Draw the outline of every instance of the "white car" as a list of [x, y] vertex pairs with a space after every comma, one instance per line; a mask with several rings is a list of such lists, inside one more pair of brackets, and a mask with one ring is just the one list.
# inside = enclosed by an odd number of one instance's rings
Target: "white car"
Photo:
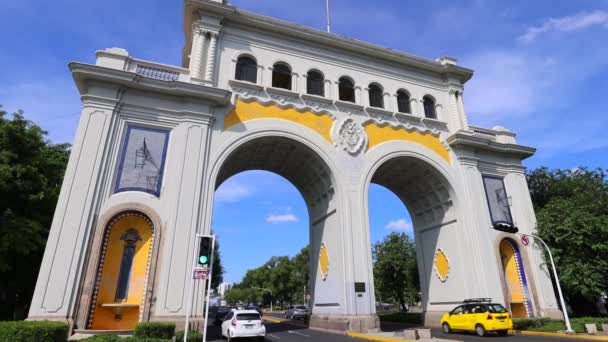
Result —
[[225, 318], [225, 319], [221, 326], [221, 330], [222, 336], [226, 338], [229, 341], [234, 338], [247, 337], [255, 337], [262, 341], [265, 340], [266, 328], [259, 313], [254, 310], [232, 310]]

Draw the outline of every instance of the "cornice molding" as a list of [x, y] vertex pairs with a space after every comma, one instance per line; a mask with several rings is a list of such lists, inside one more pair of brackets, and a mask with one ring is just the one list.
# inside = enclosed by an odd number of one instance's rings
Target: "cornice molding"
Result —
[[535, 154], [536, 149], [531, 147], [515, 144], [499, 143], [489, 139], [475, 136], [473, 136], [469, 133], [462, 131], [458, 131], [447, 138], [446, 141], [450, 146], [466, 146], [489, 151], [507, 154], [516, 156], [523, 160]]
[[181, 98], [185, 97], [189, 97], [209, 102], [214, 105], [226, 105], [230, 103], [231, 91], [199, 84], [176, 81], [166, 81], [145, 77], [134, 72], [120, 70], [103, 67], [95, 65], [72, 62], [69, 67], [81, 95], [88, 95], [88, 85], [90, 81], [105, 82], [126, 87], [128, 89], [136, 89], [144, 91], [156, 92]]

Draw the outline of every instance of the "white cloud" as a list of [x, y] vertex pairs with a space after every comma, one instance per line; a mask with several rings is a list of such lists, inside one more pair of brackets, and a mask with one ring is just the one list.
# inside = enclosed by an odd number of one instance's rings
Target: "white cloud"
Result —
[[289, 222], [294, 222], [298, 221], [297, 217], [295, 215], [291, 214], [285, 214], [281, 215], [269, 215], [266, 219], [266, 221], [273, 224], [277, 224]]
[[533, 41], [541, 34], [553, 31], [564, 32], [570, 32], [579, 30], [598, 25], [608, 28], [608, 12], [604, 11], [595, 11], [593, 12], [587, 12], [579, 13], [575, 15], [558, 18], [551, 18], [545, 21], [542, 25], [528, 28], [525, 34], [519, 37], [520, 41], [528, 43]]
[[412, 223], [408, 222], [404, 219], [397, 219], [399, 220], [394, 220], [389, 222], [385, 227], [386, 230], [390, 230], [408, 232], [413, 232], [413, 227]]
[[255, 190], [253, 187], [247, 186], [237, 181], [231, 180], [229, 179], [223, 184], [219, 187], [215, 194], [215, 199], [220, 202], [225, 202], [232, 203], [237, 202], [254, 194]]

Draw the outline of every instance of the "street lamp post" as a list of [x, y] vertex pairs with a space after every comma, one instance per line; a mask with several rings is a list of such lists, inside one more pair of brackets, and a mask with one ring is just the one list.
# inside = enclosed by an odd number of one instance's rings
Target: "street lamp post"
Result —
[[566, 333], [572, 334], [575, 333], [571, 326], [567, 310], [561, 288], [558, 276], [552, 255], [552, 254], [547, 244], [539, 237], [533, 234], [519, 233], [519, 235], [529, 236], [534, 238], [541, 242], [547, 251], [549, 255], [550, 261], [552, 266], [553, 274], [555, 278], [559, 296], [565, 320], [566, 326]]
[[271, 297], [271, 313], [273, 310], [273, 298], [272, 291], [269, 289], [258, 287], [252, 287], [250, 288], [262, 290], [264, 291], [268, 291], [270, 293]]

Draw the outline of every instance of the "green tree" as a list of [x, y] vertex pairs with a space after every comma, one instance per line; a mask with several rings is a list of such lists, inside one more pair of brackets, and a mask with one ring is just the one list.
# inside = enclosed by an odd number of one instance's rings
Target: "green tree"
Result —
[[217, 237], [215, 241], [215, 246], [213, 258], [214, 258], [212, 268], [211, 286], [212, 290], [218, 291], [217, 290], [219, 286], [223, 281], [224, 268], [222, 264], [221, 256], [220, 251], [220, 245]]
[[69, 144], [54, 145], [45, 139], [47, 132], [25, 118], [22, 111], [13, 114], [9, 120], [7, 113], [0, 108], [0, 320], [7, 319], [23, 318], [27, 304], [31, 299], [58, 196], [69, 156]]
[[404, 233], [392, 233], [385, 237], [383, 241], [375, 243], [372, 248], [375, 288], [377, 297], [383, 300], [393, 299], [400, 304], [402, 310], [407, 311], [406, 304], [415, 301], [419, 290], [419, 282], [416, 258], [416, 251], [414, 242], [409, 236]]
[[537, 217], [537, 233], [548, 244], [552, 251], [562, 286], [569, 303], [577, 315], [594, 314], [596, 309], [594, 303], [601, 294], [608, 292], [608, 184], [606, 171], [602, 169], [590, 170], [583, 168], [572, 170], [549, 170], [545, 167], [541, 167], [527, 174], [531, 194]]

